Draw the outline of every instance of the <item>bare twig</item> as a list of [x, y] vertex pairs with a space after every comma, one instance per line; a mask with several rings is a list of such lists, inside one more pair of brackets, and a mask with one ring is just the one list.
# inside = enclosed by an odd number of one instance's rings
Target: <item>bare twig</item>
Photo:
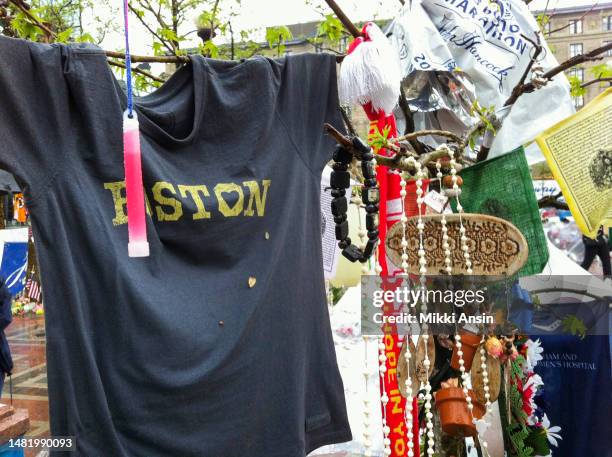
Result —
[[[186, 63], [190, 62], [189, 56], [152, 56], [130, 55], [132, 62], [146, 62], [169, 63]], [[105, 53], [108, 57], [120, 59], [125, 59], [125, 54], [121, 52], [111, 51], [105, 51]]]
[[[568, 69], [585, 62], [602, 59], [601, 55], [612, 49], [612, 42], [599, 47], [587, 53], [577, 55], [554, 67], [542, 75], [542, 79], [550, 81], [555, 76], [563, 72]], [[510, 106], [516, 102], [521, 95], [532, 92], [538, 88], [531, 80], [530, 82], [519, 84], [513, 89], [511, 96], [503, 106]], [[477, 162], [484, 161], [488, 156], [490, 148], [481, 147], [477, 158]], [[507, 105], [508, 101], [512, 101], [511, 105]]]
[[[414, 155], [402, 150], [395, 145], [391, 145], [396, 149], [396, 154], [390, 158], [379, 154], [375, 154], [376, 164], [406, 172], [414, 176], [417, 170], [411, 159], [418, 161], [425, 170], [429, 167], [434, 168], [436, 160], [444, 159], [448, 159], [448, 152], [443, 150], [438, 150], [432, 151], [421, 156]], [[359, 159], [361, 155], [359, 151], [355, 149], [350, 139], [345, 136], [330, 124], [325, 124], [324, 127], [325, 132], [334, 138], [337, 143], [349, 150]], [[459, 164], [454, 165], [458, 171], [463, 167]]]
[[[165, 82], [165, 80], [137, 67], [132, 67], [132, 72], [140, 74], [157, 82], [161, 83]], [[107, 61], [110, 65], [126, 69], [126, 65], [124, 63], [115, 61], [108, 59]]]
[[538, 200], [538, 207], [541, 208], [553, 207], [554, 208], [564, 210], [569, 210], [569, 207], [567, 203], [560, 202], [558, 199], [562, 196], [561, 191], [555, 195], [549, 195], [542, 198]]
[[[568, 19], [568, 23], [556, 29], [551, 30], [546, 34], [549, 35], [549, 36], [560, 31], [565, 30], [565, 29], [570, 27], [570, 23]], [[592, 5], [590, 9], [577, 19], [578, 21], [582, 21], [587, 15], [593, 11], [596, 6], [598, 6], [599, 2], [597, 1]]]
[[[585, 62], [602, 59], [601, 54], [602, 54], [612, 49], [612, 41], [587, 53], [578, 55], [571, 58], [543, 74], [543, 78], [550, 80], [555, 76], [563, 72], [568, 69]], [[531, 82], [524, 85], [524, 92], [533, 91], [536, 87]]]
[[[400, 84], [400, 91], [399, 106], [403, 113], [405, 118], [406, 126], [404, 134], [414, 132], [415, 129], [414, 118], [408, 102], [404, 88]], [[412, 139], [414, 140], [409, 140], [410, 144], [415, 151], [419, 154], [424, 154], [426, 150], [422, 143], [421, 143], [416, 139]]]
[[440, 136], [445, 137], [457, 144], [462, 144], [464, 140], [460, 137], [452, 132], [441, 130], [422, 130], [407, 134], [406, 134], [395, 139], [394, 140], [398, 142], [405, 141], [411, 141], [423, 136]]
[[560, 292], [564, 292], [571, 293], [579, 295], [584, 296], [598, 300], [602, 300], [610, 301], [610, 297], [602, 297], [591, 293], [586, 290], [561, 287], [557, 288], [546, 288], [534, 290], [527, 290], [531, 294], [538, 294]]
[[129, 9], [131, 10], [142, 25], [156, 38], [162, 43], [171, 54], [176, 55], [175, 50], [167, 41], [163, 38], [145, 21], [134, 7], [128, 4]]
[[508, 106], [513, 105], [520, 96], [522, 94], [521, 89], [524, 85], [527, 78], [539, 56], [543, 50], [540, 40], [539, 35], [536, 34], [536, 41], [532, 40], [528, 37], [522, 34], [520, 35], [534, 46], [534, 52], [526, 68], [518, 83], [514, 87], [510, 96], [506, 101], [503, 106]]
[[328, 5], [333, 11], [344, 26], [349, 32], [352, 36], [356, 38], [362, 36], [360, 31], [339, 6], [334, 0], [325, 0]]
[[601, 77], [593, 80], [582, 83], [580, 87], [584, 88], [597, 83], [601, 83], [606, 82], [612, 84], [612, 77]]

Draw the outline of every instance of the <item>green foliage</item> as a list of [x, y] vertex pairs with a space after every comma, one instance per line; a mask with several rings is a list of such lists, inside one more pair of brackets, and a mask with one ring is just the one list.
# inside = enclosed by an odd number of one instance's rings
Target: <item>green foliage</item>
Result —
[[549, 24], [551, 19], [550, 16], [544, 13], [542, 13], [538, 15], [536, 19], [540, 30], [543, 34], [545, 32], [547, 24]]
[[318, 35], [326, 37], [330, 43], [338, 44], [344, 35], [344, 28], [340, 20], [333, 14], [325, 15], [325, 20], [319, 25], [318, 30]]
[[525, 358], [519, 355], [515, 360], [510, 363], [510, 380], [509, 387], [507, 395], [510, 406], [511, 421], [509, 426], [508, 435], [512, 443], [511, 455], [515, 457], [533, 457], [533, 448], [527, 445], [526, 441], [530, 434], [530, 430], [527, 424], [527, 416], [523, 409], [523, 398], [517, 387], [516, 379], [520, 379], [523, 383], [524, 379], [522, 366], [525, 362]]
[[389, 142], [389, 138], [391, 130], [391, 126], [384, 126], [382, 133], [377, 125], [374, 129], [368, 136], [368, 142], [375, 150], [381, 149], [387, 147], [387, 143]]
[[72, 35], [73, 31], [72, 27], [67, 29], [57, 34], [56, 38], [56, 42], [63, 43], [69, 42]]
[[17, 37], [25, 39], [32, 41], [40, 41], [41, 38], [44, 37], [44, 32], [38, 27], [32, 23], [26, 15], [21, 12], [17, 12], [12, 20], [10, 24]]
[[580, 337], [580, 339], [585, 339], [587, 329], [583, 321], [578, 318], [574, 315], [567, 315], [562, 321], [562, 327], [564, 331], [572, 335]]
[[570, 83], [570, 92], [572, 97], [576, 97], [583, 96], [586, 92], [586, 88], [582, 87], [582, 81], [576, 76], [569, 76], [568, 79]]
[[514, 457], [531, 457], [535, 454], [533, 448], [525, 444], [530, 434], [528, 427], [517, 423], [510, 425], [509, 436], [512, 443], [512, 450], [510, 450], [510, 454]]
[[482, 123], [485, 125], [485, 129], [495, 133], [496, 129], [489, 119], [495, 112], [495, 106], [485, 107], [481, 106], [478, 101], [474, 101], [471, 108], [471, 115], [477, 115]]
[[198, 29], [210, 28], [210, 27], [214, 26], [215, 22], [215, 18], [212, 13], [208, 11], [204, 11], [197, 17], [196, 21], [196, 25]]
[[91, 43], [95, 43], [96, 41], [92, 35], [86, 32], [84, 33], [83, 33], [78, 37], [76, 41], [79, 42], [83, 43], [86, 42]]
[[157, 30], [157, 32], [161, 37], [168, 41], [177, 43], [181, 41], [182, 41], [183, 38], [178, 36], [176, 32], [173, 30], [169, 28], [161, 28]]
[[543, 428], [529, 427], [529, 436], [525, 439], [525, 443], [534, 450], [534, 455], [543, 456], [549, 455], [550, 451], [550, 447], [547, 436], [546, 432]]
[[212, 58], [218, 58], [220, 53], [219, 52], [219, 47], [216, 45], [210, 40], [206, 41], [206, 42], [199, 45], [200, 52], [204, 55], [205, 55]]
[[291, 31], [285, 26], [278, 26], [276, 27], [271, 27], [267, 28], [266, 33], [266, 40], [270, 48], [277, 50], [277, 55], [280, 56], [284, 52], [285, 48], [285, 42], [293, 38]]
[[602, 78], [612, 78], [612, 65], [609, 63], [603, 63], [598, 65], [593, 66], [590, 70], [592, 76], [597, 79]]
[[336, 305], [342, 297], [346, 291], [346, 288], [342, 287], [333, 287], [332, 285], [331, 289], [332, 295], [332, 301], [333, 305]]

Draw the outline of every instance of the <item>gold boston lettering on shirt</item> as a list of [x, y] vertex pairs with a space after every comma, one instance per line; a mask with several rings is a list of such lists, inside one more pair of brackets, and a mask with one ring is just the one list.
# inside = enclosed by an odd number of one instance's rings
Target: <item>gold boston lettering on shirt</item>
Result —
[[256, 208], [257, 216], [264, 216], [266, 199], [269, 186], [270, 186], [271, 180], [262, 180], [263, 190], [263, 194], [260, 190], [259, 184], [255, 181], [246, 181], [242, 184], [249, 189], [250, 195], [249, 201], [246, 209], [244, 213], [245, 216], [254, 216], [253, 205], [255, 202]]
[[[259, 181], [250, 180], [240, 183], [220, 183], [214, 186], [212, 193], [216, 199], [217, 207], [217, 212], [212, 212], [214, 204], [211, 198], [211, 193], [206, 185], [177, 185], [163, 181], [154, 184], [151, 189], [153, 200], [153, 206], [145, 191], [145, 202], [147, 214], [161, 222], [168, 222], [177, 221], [183, 218], [186, 208], [192, 208], [191, 201], [195, 206], [197, 211], [191, 214], [192, 221], [210, 219], [218, 214], [224, 217], [251, 216], [264, 217], [271, 180], [265, 180]], [[127, 224], [127, 205], [125, 181], [104, 183], [104, 189], [109, 191], [113, 201], [114, 209], [113, 225]]]
[[[153, 199], [160, 205], [156, 205], [156, 210], [158, 221], [176, 221], [180, 219], [183, 213], [182, 204], [178, 199], [163, 194], [162, 192], [165, 190], [169, 191], [172, 195], [176, 195], [176, 191], [173, 185], [167, 182], [156, 182], [152, 189]], [[172, 208], [172, 212], [165, 212], [164, 207]]]
[[190, 195], [198, 210], [193, 216], [193, 220], [206, 219], [211, 218], [211, 213], [205, 210], [204, 202], [200, 196], [200, 192], [206, 197], [210, 197], [209, 191], [205, 185], [195, 185], [191, 186], [183, 185], [178, 185], [178, 187], [181, 197], [187, 197], [187, 195]]
[[111, 191], [112, 196], [114, 204], [115, 216], [112, 220], [114, 226], [121, 225], [127, 223], [127, 216], [125, 208], [127, 201], [125, 194], [125, 181], [120, 181], [116, 182], [104, 183], [104, 188]]
[[[214, 191], [218, 201], [218, 208], [220, 213], [227, 217], [233, 217], [237, 216], [242, 212], [244, 203], [244, 194], [242, 189], [238, 184], [232, 183], [220, 183], [215, 186]], [[222, 194], [232, 194], [237, 193], [237, 198], [233, 206], [231, 208]]]
[[[126, 205], [127, 205], [125, 181], [118, 181], [116, 182], [104, 183], [104, 188], [111, 192], [114, 204], [115, 216], [112, 221], [114, 225], [118, 226], [127, 223]], [[151, 205], [145, 193], [146, 212], [150, 215], [152, 214]]]

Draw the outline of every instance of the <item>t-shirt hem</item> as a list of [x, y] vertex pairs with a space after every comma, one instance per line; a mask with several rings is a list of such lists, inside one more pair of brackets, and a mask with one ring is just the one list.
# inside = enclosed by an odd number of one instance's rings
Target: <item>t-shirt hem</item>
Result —
[[349, 428], [345, 428], [340, 430], [324, 431], [315, 431], [307, 433], [306, 455], [323, 446], [347, 442], [352, 441], [352, 434]]

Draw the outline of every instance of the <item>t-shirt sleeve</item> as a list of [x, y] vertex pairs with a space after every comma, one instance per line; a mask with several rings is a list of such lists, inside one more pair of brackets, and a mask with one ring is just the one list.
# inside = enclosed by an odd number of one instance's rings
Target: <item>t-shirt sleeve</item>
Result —
[[33, 199], [46, 188], [62, 163], [66, 143], [70, 140], [69, 92], [64, 76], [63, 55], [65, 50], [62, 46], [34, 43], [0, 36], [0, 168], [13, 174], [29, 198]]
[[343, 133], [345, 129], [339, 106], [337, 79], [337, 65], [335, 55], [321, 54], [301, 54], [285, 58], [281, 84], [281, 92], [279, 102], [280, 115], [295, 143], [298, 151], [304, 161], [315, 174], [320, 174], [325, 164], [331, 159], [336, 142], [324, 132], [324, 123], [330, 123]]

